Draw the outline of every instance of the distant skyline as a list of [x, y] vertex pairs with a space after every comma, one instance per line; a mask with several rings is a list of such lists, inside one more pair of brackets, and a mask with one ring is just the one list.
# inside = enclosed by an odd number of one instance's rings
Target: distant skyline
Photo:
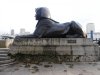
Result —
[[86, 31], [86, 25], [89, 23], [94, 23], [95, 27], [95, 31], [98, 32], [100, 32], [100, 28], [99, 28], [100, 23], [99, 19], [100, 21], [100, 1], [98, 0], [0, 0], [0, 33], [10, 33], [12, 28], [13, 30], [14, 28], [15, 33], [20, 33], [20, 29], [23, 28], [25, 28], [26, 31], [33, 33], [34, 30], [37, 22], [35, 19], [34, 14], [35, 16], [35, 8], [40, 7], [48, 7], [51, 13], [51, 18], [61, 23], [68, 22], [69, 22], [73, 20], [81, 24], [84, 31]]

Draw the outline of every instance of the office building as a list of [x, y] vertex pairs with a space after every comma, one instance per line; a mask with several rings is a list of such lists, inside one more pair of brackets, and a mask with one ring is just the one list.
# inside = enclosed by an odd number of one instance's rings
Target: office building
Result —
[[86, 27], [86, 31], [87, 33], [91, 33], [92, 30], [93, 34], [95, 32], [95, 28], [94, 23], [88, 23]]
[[14, 35], [14, 29], [11, 30], [11, 35]]
[[20, 30], [20, 35], [24, 35], [25, 34], [25, 30], [26, 29], [22, 28]]

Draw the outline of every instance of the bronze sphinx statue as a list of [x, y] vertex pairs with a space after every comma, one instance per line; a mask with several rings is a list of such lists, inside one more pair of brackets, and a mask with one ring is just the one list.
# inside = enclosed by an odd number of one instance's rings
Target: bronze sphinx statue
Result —
[[80, 26], [74, 21], [64, 23], [60, 24], [60, 23], [55, 21], [50, 18], [50, 13], [48, 9], [49, 8], [43, 7], [39, 7], [41, 8], [37, 8], [35, 12], [36, 12], [36, 16], [35, 14], [36, 20], [38, 20], [38, 22], [36, 26], [36, 28], [33, 34], [30, 35], [16, 36], [16, 40], [18, 38], [84, 38], [85, 37], [83, 32]]

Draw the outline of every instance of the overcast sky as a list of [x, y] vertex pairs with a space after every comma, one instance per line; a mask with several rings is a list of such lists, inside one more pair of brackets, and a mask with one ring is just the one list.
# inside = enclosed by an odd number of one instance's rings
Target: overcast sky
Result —
[[48, 7], [51, 13], [51, 18], [62, 23], [71, 21], [73, 20], [79, 22], [82, 26], [84, 31], [86, 31], [86, 29], [85, 28], [87, 23], [94, 23], [95, 25], [95, 30], [98, 32], [100, 32], [100, 0], [0, 0], [0, 33], [10, 33], [10, 30], [13, 29], [15, 30], [15, 33], [19, 33], [20, 28], [25, 28], [27, 32], [28, 31], [32, 33], [33, 33], [33, 32], [35, 28], [35, 26], [37, 22], [35, 19], [34, 14], [35, 16], [35, 8], [40, 7]]

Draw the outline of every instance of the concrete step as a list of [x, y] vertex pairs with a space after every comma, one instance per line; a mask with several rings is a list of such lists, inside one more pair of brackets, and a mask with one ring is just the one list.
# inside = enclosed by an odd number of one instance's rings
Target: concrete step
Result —
[[7, 54], [9, 50], [8, 48], [0, 48], [0, 54]]
[[8, 51], [0, 51], [0, 54], [8, 54]]
[[0, 49], [0, 51], [9, 51], [9, 49]]
[[11, 59], [8, 55], [9, 48], [0, 48], [0, 71], [8, 66], [12, 65], [13, 63], [14, 65], [14, 59]]
[[8, 54], [0, 54], [0, 57], [8, 57]]
[[2, 60], [0, 61], [0, 65], [10, 63], [14, 61], [14, 59], [10, 59], [8, 60]]
[[0, 51], [8, 51], [10, 49], [8, 48], [0, 48]]
[[11, 58], [9, 57], [0, 57], [0, 61], [5, 60], [9, 60]]

